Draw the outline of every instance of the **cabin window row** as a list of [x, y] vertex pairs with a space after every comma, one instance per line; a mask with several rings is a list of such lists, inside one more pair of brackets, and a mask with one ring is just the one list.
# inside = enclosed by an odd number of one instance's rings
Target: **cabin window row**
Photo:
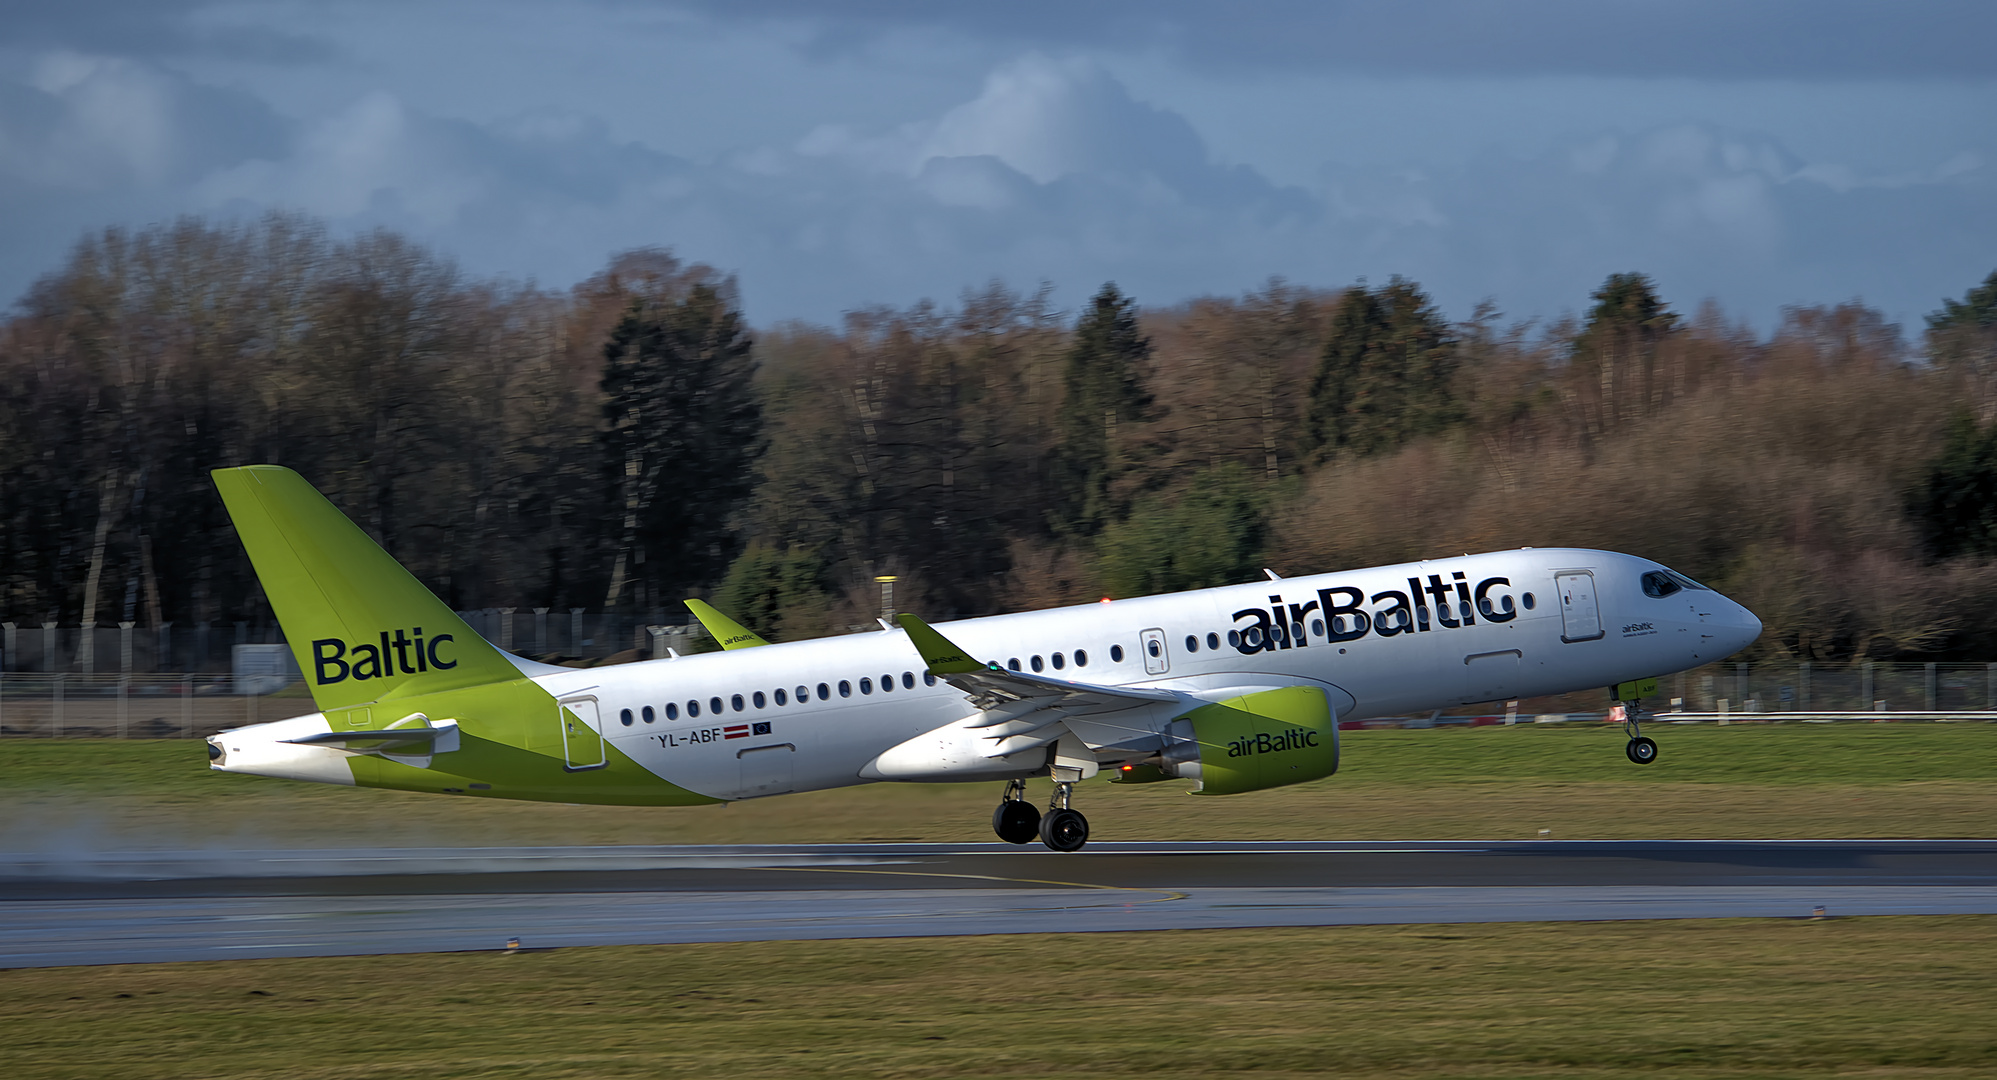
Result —
[[[688, 699], [683, 706], [669, 701], [660, 710], [648, 705], [635, 712], [627, 707], [619, 713], [620, 724], [628, 727], [641, 720], [647, 724], [655, 723], [661, 711], [667, 721], [678, 720], [682, 715], [696, 719], [704, 714], [719, 716], [729, 711], [738, 712], [807, 703], [813, 697], [813, 687], [798, 685], [793, 692], [779, 687], [766, 695], [763, 691], [755, 691], [746, 696], [738, 693], [725, 698], [718, 695], [709, 697], [704, 704], [700, 699]], [[863, 695], [894, 692], [897, 677], [892, 673], [884, 673], [877, 684], [871, 676], [858, 679], [858, 692]], [[815, 686], [817, 700], [828, 701], [836, 694], [843, 699], [854, 695], [853, 680], [840, 680], [835, 684], [822, 681]], [[903, 689], [913, 689], [918, 677], [913, 671], [903, 671], [898, 680]], [[919, 677], [925, 686], [935, 686], [936, 680], [933, 675], [926, 672]]]
[[[1044, 658], [1036, 654], [1027, 659], [1026, 665], [1032, 672], [1039, 673], [1047, 669], [1050, 663], [1053, 670], [1064, 670], [1069, 664], [1068, 654], [1057, 651]], [[1087, 667], [1089, 660], [1086, 650], [1076, 649], [1072, 654], [1073, 665], [1078, 668]], [[1023, 670], [1020, 658], [1014, 657], [1008, 660], [1007, 665], [1010, 670], [1017, 671]], [[1122, 646], [1112, 646], [1110, 651], [1113, 662], [1120, 662], [1122, 658]]]

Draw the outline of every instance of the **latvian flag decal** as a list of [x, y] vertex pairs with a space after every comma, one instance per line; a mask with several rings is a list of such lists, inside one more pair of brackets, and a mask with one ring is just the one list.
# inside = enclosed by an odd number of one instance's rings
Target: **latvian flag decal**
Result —
[[735, 725], [722, 728], [725, 739], [729, 740], [750, 737], [749, 725]]

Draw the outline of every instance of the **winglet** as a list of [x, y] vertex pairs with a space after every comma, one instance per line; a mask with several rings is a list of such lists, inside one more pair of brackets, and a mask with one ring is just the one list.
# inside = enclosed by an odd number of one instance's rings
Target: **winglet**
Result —
[[688, 599], [683, 602], [721, 646], [725, 651], [770, 644], [766, 640], [739, 624], [710, 605], [698, 599]]
[[899, 614], [896, 618], [923, 659], [931, 673], [939, 675], [957, 674], [984, 670], [988, 666], [973, 659], [961, 648], [947, 639], [927, 624], [913, 615]]

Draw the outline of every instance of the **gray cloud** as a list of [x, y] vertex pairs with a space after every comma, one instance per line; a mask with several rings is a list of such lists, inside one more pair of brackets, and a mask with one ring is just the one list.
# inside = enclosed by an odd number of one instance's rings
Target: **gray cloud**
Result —
[[1354, 0], [1263, 0], [1248, 4], [1182, 0], [1015, 0], [1006, 4], [936, 3], [925, 0], [848, 0], [830, 17], [824, 4], [808, 0], [666, 0], [665, 6], [695, 8], [718, 20], [772, 19], [808, 27], [821, 54], [846, 53], [870, 44], [883, 33], [910, 28], [936, 29], [1031, 47], [1112, 50], [1165, 48], [1187, 63], [1241, 72], [1334, 70], [1447, 77], [1572, 75], [1645, 78], [1798, 79], [1989, 79], [1997, 76], [1997, 8], [1981, 0], [1762, 0], [1750, 4], [1726, 0], [1408, 0], [1391, 4]]
[[64, 0], [55, 3], [32, 0], [0, 0], [0, 26], [5, 26], [5, 44], [19, 50], [62, 48], [138, 57], [196, 55], [279, 63], [301, 63], [329, 60], [336, 54], [325, 41], [264, 26], [239, 24], [197, 17], [225, 6], [212, 0]]

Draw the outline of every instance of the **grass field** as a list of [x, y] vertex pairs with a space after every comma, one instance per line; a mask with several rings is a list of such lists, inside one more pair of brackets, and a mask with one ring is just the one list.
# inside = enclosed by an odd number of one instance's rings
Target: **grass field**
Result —
[[[1226, 798], [1187, 798], [1183, 782], [1136, 787], [1085, 783], [1077, 797], [1099, 839], [1243, 839], [1532, 838], [1543, 828], [1560, 838], [1755, 837], [1997, 837], [1997, 724], [1738, 724], [1726, 728], [1656, 725], [1663, 757], [1647, 768], [1624, 761], [1620, 729], [1597, 725], [1345, 732], [1342, 772], [1326, 781]], [[874, 785], [697, 808], [622, 808], [520, 803], [334, 787], [209, 772], [199, 741], [32, 740], [0, 740], [0, 846], [14, 850], [80, 845], [255, 846], [370, 844], [390, 822], [401, 844], [711, 843], [888, 840], [987, 841], [989, 813], [999, 785]]]
[[1974, 1077], [1997, 1073], [1997, 917], [1380, 927], [703, 945], [0, 971], [0, 1061], [11, 1080], [283, 1076], [295, 1080], [384, 1077], [1207, 1077], [1211, 1076], [1612, 1077], [1670, 1072], [1673, 1077]]

